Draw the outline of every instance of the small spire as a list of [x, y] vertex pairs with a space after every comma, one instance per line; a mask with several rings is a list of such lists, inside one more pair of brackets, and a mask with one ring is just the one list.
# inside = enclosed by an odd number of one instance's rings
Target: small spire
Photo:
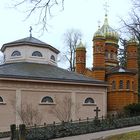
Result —
[[98, 21], [98, 29], [100, 29], [100, 23], [101, 23], [99, 19]]
[[32, 26], [30, 26], [30, 31], [29, 29], [30, 34], [30, 37], [32, 37]]
[[107, 1], [105, 1], [104, 7], [105, 13], [105, 17], [107, 17], [109, 10], [108, 11], [109, 5]]

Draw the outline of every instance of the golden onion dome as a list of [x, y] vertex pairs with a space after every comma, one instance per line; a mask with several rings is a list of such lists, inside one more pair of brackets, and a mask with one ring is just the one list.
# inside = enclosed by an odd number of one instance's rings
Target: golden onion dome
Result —
[[100, 38], [105, 38], [104, 34], [103, 33], [100, 28], [100, 26], [97, 31], [95, 33], [93, 37], [93, 39]]
[[85, 44], [84, 46], [81, 40], [80, 39], [80, 43], [77, 45], [76, 50], [85, 50], [86, 49], [85, 46]]
[[118, 43], [119, 37], [118, 33], [112, 28], [109, 26], [108, 21], [107, 15], [105, 15], [105, 18], [104, 23], [100, 30], [101, 30], [101, 31], [104, 35], [107, 41], [109, 40], [110, 42], [114, 43]]
[[138, 43], [138, 41], [134, 36], [130, 38], [127, 43]]

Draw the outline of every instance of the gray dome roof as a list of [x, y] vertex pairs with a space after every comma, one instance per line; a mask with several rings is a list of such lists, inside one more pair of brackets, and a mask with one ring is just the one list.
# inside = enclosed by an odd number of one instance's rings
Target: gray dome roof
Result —
[[58, 50], [52, 46], [35, 38], [31, 36], [29, 37], [28, 37], [21, 39], [8, 43], [4, 44], [1, 49], [2, 52], [4, 52], [4, 50], [8, 47], [18, 46], [25, 45], [29, 45], [33, 46], [40, 47], [48, 48], [52, 50], [58, 54], [59, 52], [59, 50]]

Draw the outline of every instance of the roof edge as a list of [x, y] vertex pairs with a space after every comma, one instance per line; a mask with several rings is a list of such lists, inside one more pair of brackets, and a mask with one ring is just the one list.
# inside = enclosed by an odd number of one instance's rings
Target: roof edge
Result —
[[77, 85], [82, 85], [97, 86], [102, 87], [106, 87], [110, 86], [106, 83], [104, 83], [100, 84], [102, 83], [96, 84], [98, 83], [86, 82], [88, 83], [84, 82], [82, 82], [78, 81], [80, 82], [74, 81], [76, 82], [71, 81], [71, 82], [67, 80], [65, 81], [66, 80], [59, 81], [61, 80], [57, 81], [59, 80], [52, 80], [48, 79], [48, 80], [33, 78], [35, 79], [31, 79], [27, 77], [25, 78], [20, 78], [6, 77], [0, 77], [0, 80], [4, 80], [15, 81], [23, 81], [24, 83], [24, 81], [28, 82], [26, 81], [31, 82], [38, 82], [42, 83], [40, 82], [45, 83], [51, 83], [62, 84]]

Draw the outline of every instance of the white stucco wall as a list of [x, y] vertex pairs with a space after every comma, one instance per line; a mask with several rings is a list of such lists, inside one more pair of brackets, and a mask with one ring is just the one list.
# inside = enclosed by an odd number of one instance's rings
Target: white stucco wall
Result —
[[[57, 65], [57, 54], [51, 50], [47, 48], [31, 46], [27, 45], [23, 45], [21, 46], [7, 47], [4, 52], [5, 58], [5, 63], [21, 62], [32, 62], [39, 63], [48, 64]], [[32, 53], [35, 51], [39, 51], [42, 55], [42, 57], [32, 56]], [[19, 51], [21, 54], [21, 56], [11, 56], [11, 54], [15, 51]], [[55, 60], [54, 62], [51, 58], [50, 60], [51, 56], [52, 54], [55, 58]]]
[[[53, 115], [50, 111], [59, 103], [60, 107], [64, 107], [68, 103], [64, 104], [63, 101], [64, 101], [66, 96], [70, 96], [72, 103], [71, 114], [71, 118], [74, 120], [78, 120], [79, 118], [84, 119], [88, 118], [87, 117], [91, 118], [95, 117], [95, 114], [94, 109], [98, 106], [101, 111], [99, 113], [99, 117], [104, 116], [107, 114], [107, 103], [106, 99], [107, 95], [105, 87], [92, 86], [84, 85], [77, 85], [61, 84], [47, 83], [26, 81], [22, 82], [14, 81], [5, 81], [1, 80], [0, 83], [0, 95], [4, 100], [7, 104], [0, 104], [0, 111], [2, 115], [1, 114], [0, 123], [0, 131], [4, 129], [9, 129], [11, 124], [15, 123], [18, 124], [22, 123], [19, 116], [18, 115], [17, 108], [20, 109], [24, 105], [28, 104], [32, 104], [34, 108], [38, 109], [42, 115], [42, 125], [44, 122], [49, 123], [53, 123], [53, 121], [59, 122], [60, 121], [54, 113]], [[54, 102], [54, 104], [40, 104], [41, 99], [45, 96], [49, 96], [53, 98]], [[94, 98], [95, 104], [89, 104], [85, 105], [84, 100], [89, 97]]]

